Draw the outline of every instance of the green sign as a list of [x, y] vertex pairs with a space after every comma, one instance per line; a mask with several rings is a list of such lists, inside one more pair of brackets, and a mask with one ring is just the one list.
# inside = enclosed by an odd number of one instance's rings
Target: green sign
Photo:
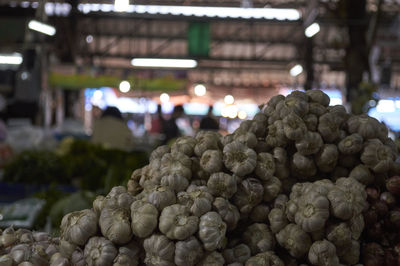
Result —
[[188, 50], [189, 56], [197, 56], [206, 57], [209, 55], [210, 45], [210, 26], [208, 22], [192, 22], [189, 24], [188, 35]]
[[[49, 78], [49, 83], [52, 88], [73, 89], [96, 88], [105, 87], [118, 88], [122, 79], [120, 77], [101, 75], [94, 76], [86, 74], [70, 74], [50, 73]], [[143, 78], [135, 76], [130, 76], [125, 79], [130, 82], [134, 89], [145, 91], [175, 91], [184, 89], [187, 81], [186, 79], [181, 79], [169, 76], [150, 78]]]

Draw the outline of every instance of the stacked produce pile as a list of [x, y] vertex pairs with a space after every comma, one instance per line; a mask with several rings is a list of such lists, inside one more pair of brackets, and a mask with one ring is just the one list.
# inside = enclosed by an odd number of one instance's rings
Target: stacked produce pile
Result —
[[393, 176], [386, 180], [386, 187], [381, 187], [371, 186], [367, 188], [368, 200], [370, 203], [370, 208], [364, 213], [364, 217], [366, 225], [365, 239], [365, 243], [363, 247], [363, 260], [369, 263], [365, 265], [373, 266], [384, 265], [392, 266], [400, 265], [400, 236], [399, 232], [400, 228], [400, 210], [399, 206], [400, 186], [400, 176]]
[[320, 91], [314, 90], [304, 93], [296, 91], [285, 97], [281, 95], [273, 97], [252, 120], [244, 121], [234, 133], [223, 137], [213, 132], [199, 132], [196, 137], [181, 137], [171, 147], [161, 146], [152, 152], [149, 165], [133, 172], [126, 188], [115, 186], [106, 197], [100, 196], [93, 202], [93, 208], [68, 214], [62, 220], [61, 229], [60, 252], [65, 260], [73, 264], [74, 256], [84, 259], [86, 265], [303, 265], [353, 265], [358, 263], [371, 264], [361, 261], [360, 249], [363, 244], [364, 221], [362, 213], [370, 210], [365, 186], [383, 187], [387, 177], [395, 174], [399, 167], [394, 162], [397, 155], [396, 145], [387, 137], [387, 129], [376, 120], [365, 115], [355, 116], [348, 114], [343, 106], [329, 106], [329, 97]]
[[39, 232], [34, 232], [24, 229], [19, 229], [15, 231], [13, 228], [7, 228], [2, 233], [0, 229], [0, 265], [5, 266], [9, 266], [16, 265], [25, 266], [59, 265], [65, 265], [61, 263], [65, 260], [59, 252], [59, 240], [56, 238], [51, 238], [47, 233]]

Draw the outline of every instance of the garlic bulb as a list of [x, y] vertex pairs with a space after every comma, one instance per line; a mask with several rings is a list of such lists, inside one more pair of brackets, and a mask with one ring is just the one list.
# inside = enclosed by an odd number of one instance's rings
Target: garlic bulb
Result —
[[129, 210], [121, 208], [104, 208], [101, 213], [99, 220], [99, 224], [102, 234], [108, 239], [114, 243], [119, 245], [128, 243], [132, 239], [132, 234]]
[[215, 212], [209, 212], [201, 216], [199, 226], [199, 237], [203, 244], [205, 249], [209, 251], [213, 251], [220, 248], [224, 247], [226, 243], [225, 232], [226, 234], [226, 225], [219, 214]]
[[60, 240], [59, 246], [60, 252], [64, 257], [69, 258], [71, 257], [77, 246], [77, 245], [71, 243], [62, 238]]
[[131, 242], [127, 245], [123, 246], [119, 248], [118, 253], [113, 262], [113, 266], [135, 266], [139, 265], [139, 254], [140, 250], [138, 244], [135, 242]]
[[6, 229], [5, 229], [1, 236], [0, 237], [0, 246], [7, 247], [11, 246], [12, 245], [17, 241], [17, 237], [16, 237], [14, 229], [11, 227]]
[[318, 130], [318, 131], [326, 143], [331, 143], [338, 139], [340, 135], [340, 131], [339, 126], [337, 122], [336, 117], [334, 114], [330, 113], [326, 113], [319, 117]]
[[162, 211], [165, 207], [176, 203], [176, 196], [172, 189], [168, 187], [162, 186], [156, 186], [158, 187], [154, 187], [152, 191], [150, 191], [147, 197], [148, 202], [152, 203], [159, 211]]
[[225, 262], [224, 258], [221, 253], [214, 251], [209, 253], [208, 253], [198, 265], [199, 266], [223, 266]]
[[191, 156], [192, 156], [194, 152], [194, 148], [197, 143], [196, 139], [187, 136], [183, 136], [178, 138], [177, 138], [173, 145], [172, 144], [171, 151], [172, 153], [177, 152], [183, 153], [184, 154], [190, 157]]
[[268, 219], [270, 224], [270, 228], [273, 233], [277, 233], [281, 230], [287, 225], [289, 221], [288, 221], [285, 213], [285, 209], [275, 208], [273, 209], [272, 209], [268, 215]]
[[197, 143], [195, 146], [194, 151], [197, 156], [201, 158], [201, 157], [205, 151], [210, 150], [216, 150], [220, 149], [221, 144], [220, 141], [220, 135], [217, 133], [209, 131], [200, 131], [196, 136]]
[[235, 141], [237, 141], [244, 144], [245, 145], [250, 148], [253, 149], [257, 146], [257, 138], [255, 134], [251, 132], [247, 131], [243, 132], [237, 132], [237, 134], [235, 134]]
[[238, 207], [240, 212], [244, 214], [250, 213], [252, 209], [262, 201], [263, 197], [264, 189], [262, 185], [258, 179], [252, 178], [247, 178], [240, 183], [238, 187], [237, 193], [233, 197], [233, 203]]
[[23, 262], [25, 261], [29, 261], [31, 257], [31, 249], [29, 245], [27, 244], [20, 244], [13, 247], [10, 252], [10, 255], [14, 262], [18, 264]]
[[363, 139], [360, 135], [355, 133], [356, 134], [353, 134], [344, 138], [344, 139], [339, 142], [338, 147], [339, 151], [344, 154], [355, 154], [361, 151], [363, 147]]
[[67, 241], [71, 242], [73, 244], [82, 246], [86, 243], [88, 239], [96, 234], [97, 230], [97, 217], [96, 213], [92, 210], [87, 209], [85, 210], [70, 213], [64, 216], [61, 222], [61, 234], [63, 238]]
[[71, 256], [71, 263], [75, 266], [85, 266], [85, 262], [84, 253], [81, 249], [77, 248], [78, 249], [75, 249]]
[[200, 164], [202, 168], [206, 171], [211, 174], [214, 173], [221, 171], [223, 167], [223, 159], [222, 152], [218, 150], [206, 150], [202, 155], [200, 160]]
[[252, 172], [255, 168], [257, 161], [257, 155], [254, 150], [251, 149], [239, 142], [233, 140], [233, 142], [225, 146], [223, 150], [224, 158], [224, 162], [225, 166], [235, 174], [239, 176], [243, 176], [248, 174]]
[[170, 152], [170, 147], [167, 145], [162, 145], [153, 150], [150, 156], [149, 160], [152, 161], [157, 159], [161, 159], [164, 155]]
[[118, 252], [116, 248], [112, 242], [103, 237], [99, 237], [95, 236], [95, 237], [90, 238], [84, 249], [84, 255], [85, 261], [88, 266], [96, 266], [111, 265]]
[[50, 259], [50, 266], [69, 266], [70, 264], [69, 260], [61, 255], [60, 253], [55, 253]]
[[153, 204], [138, 200], [132, 203], [131, 208], [131, 226], [133, 234], [138, 237], [143, 238], [150, 236], [152, 234], [158, 223], [158, 210]]
[[281, 182], [278, 178], [274, 177], [271, 177], [269, 180], [262, 182], [264, 190], [263, 199], [265, 202], [269, 202], [274, 200], [278, 195], [280, 192], [282, 187], [282, 183]]
[[329, 96], [322, 92], [323, 91], [317, 90], [308, 90], [305, 92], [308, 96], [311, 102], [315, 102], [320, 104], [323, 106], [327, 107], [329, 104], [330, 100]]
[[310, 236], [306, 232], [301, 229], [301, 227], [295, 224], [288, 224], [276, 235], [276, 239], [281, 246], [288, 250], [290, 255], [296, 258], [300, 258], [307, 254], [312, 242]]
[[297, 115], [294, 113], [290, 113], [290, 114], [284, 117], [283, 120], [283, 129], [286, 137], [291, 140], [300, 140], [305, 134], [307, 130], [307, 128], [305, 124], [301, 118]]
[[336, 253], [336, 249], [334, 245], [330, 242], [326, 240], [321, 240], [323, 241], [317, 241], [313, 243], [309, 251], [308, 256], [309, 261], [314, 265], [339, 265], [339, 260]]
[[13, 265], [13, 261], [11, 257], [7, 254], [7, 255], [0, 256], [0, 265], [5, 266], [11, 266]]
[[189, 180], [183, 176], [177, 173], [171, 173], [173, 174], [164, 175], [161, 179], [161, 180], [160, 184], [163, 186], [168, 187], [172, 189], [176, 192], [184, 191], [189, 185]]
[[174, 259], [175, 245], [173, 241], [168, 239], [166, 236], [162, 235], [155, 234], [150, 237], [145, 239], [143, 243], [143, 246], [146, 252], [146, 256], [144, 262], [146, 265], [153, 266], [174, 266]]
[[97, 196], [95, 200], [93, 202], [93, 208], [94, 212], [98, 215], [100, 215], [101, 211], [104, 207], [105, 201], [105, 197], [100, 195], [98, 196]]
[[275, 163], [273, 155], [269, 153], [259, 153], [257, 156], [257, 162], [255, 170], [255, 173], [257, 176], [259, 178], [266, 181], [273, 177], [273, 176], [275, 172]]
[[295, 145], [298, 152], [303, 155], [311, 155], [317, 153], [323, 145], [323, 141], [321, 135], [317, 132], [307, 131], [302, 139], [298, 140]]
[[266, 224], [260, 223], [254, 223], [245, 230], [242, 237], [243, 241], [250, 249], [252, 254], [255, 255], [255, 254], [271, 250], [275, 247], [275, 241], [274, 237], [269, 228]]
[[276, 256], [274, 252], [270, 251], [266, 251], [266, 252], [259, 253], [256, 255], [252, 257], [247, 260], [245, 266], [263, 266], [267, 265], [274, 266], [283, 266], [285, 265], [283, 261], [277, 256]]
[[237, 191], [237, 187], [236, 178], [230, 175], [223, 172], [219, 172], [211, 175], [207, 183], [207, 187], [209, 188], [210, 192], [213, 196], [218, 196], [223, 197], [228, 199], [232, 197], [236, 192]]
[[328, 231], [326, 235], [327, 240], [331, 242], [337, 247], [349, 246], [351, 244], [352, 238], [351, 231], [347, 224], [345, 223], [340, 223], [340, 224], [332, 226], [328, 229]]
[[182, 153], [178, 152], [173, 152], [175, 153], [168, 153], [163, 156], [161, 160], [161, 174], [162, 176], [170, 174], [178, 174], [188, 179], [190, 179], [192, 175], [191, 168], [192, 161], [191, 160], [188, 156]]
[[253, 208], [251, 212], [249, 217], [251, 220], [252, 221], [258, 223], [264, 223], [268, 220], [268, 216], [270, 212], [268, 205], [264, 204], [260, 204]]
[[227, 230], [231, 230], [235, 229], [240, 218], [240, 214], [238, 210], [235, 205], [231, 204], [227, 199], [220, 197], [216, 197], [213, 203], [214, 210], [215, 209], [216, 210], [226, 224], [227, 226]]
[[225, 249], [223, 253], [224, 258], [226, 263], [244, 263], [251, 257], [251, 253], [250, 249], [247, 245], [243, 244], [240, 244], [230, 249]]
[[159, 221], [159, 228], [161, 232], [171, 239], [183, 240], [194, 234], [198, 228], [199, 218], [196, 216], [191, 216], [189, 208], [183, 205], [177, 204], [166, 207], [162, 210]]
[[269, 125], [268, 128], [268, 133], [265, 140], [266, 144], [272, 147], [284, 147], [288, 144], [288, 140], [284, 133], [283, 124], [282, 120], [276, 120], [276, 121]]
[[195, 265], [200, 261], [203, 256], [203, 250], [200, 242], [193, 236], [192, 236], [187, 239], [182, 241], [177, 241], [176, 244], [174, 260], [175, 264], [179, 266], [193, 266]]
[[295, 214], [295, 218], [296, 224], [300, 225], [302, 229], [306, 232], [310, 232], [317, 231], [325, 226], [326, 221], [329, 217], [329, 202], [327, 198], [319, 193], [312, 191], [311, 192], [302, 196], [300, 200], [298, 200], [298, 208]]
[[177, 200], [178, 203], [185, 206], [189, 208], [190, 212], [194, 215], [198, 217], [211, 210], [212, 206], [213, 198], [207, 186], [202, 186], [190, 185], [186, 192], [182, 192], [178, 193]]

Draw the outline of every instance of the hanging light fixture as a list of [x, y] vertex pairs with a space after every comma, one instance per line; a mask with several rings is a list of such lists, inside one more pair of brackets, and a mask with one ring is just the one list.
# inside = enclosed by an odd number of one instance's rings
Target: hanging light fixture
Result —
[[194, 91], [195, 95], [200, 97], [205, 95], [206, 93], [206, 87], [202, 84], [198, 84], [194, 87]]
[[196, 60], [188, 59], [174, 59], [152, 58], [133, 58], [131, 62], [132, 66], [145, 67], [155, 67], [176, 68], [194, 68], [198, 65]]
[[51, 25], [40, 22], [36, 20], [31, 20], [28, 24], [28, 28], [35, 31], [51, 36], [55, 35], [56, 31], [55, 27], [51, 26]]
[[160, 101], [163, 103], [165, 103], [169, 102], [170, 96], [166, 93], [162, 93], [160, 96]]
[[126, 93], [130, 90], [131, 86], [129, 82], [125, 80], [123, 82], [122, 80], [120, 84], [119, 85], [119, 89], [122, 93]]
[[234, 97], [231, 95], [226, 95], [224, 98], [224, 100], [225, 104], [229, 105], [234, 103]]
[[290, 69], [290, 75], [294, 77], [297, 76], [303, 72], [303, 67], [299, 64], [296, 65]]

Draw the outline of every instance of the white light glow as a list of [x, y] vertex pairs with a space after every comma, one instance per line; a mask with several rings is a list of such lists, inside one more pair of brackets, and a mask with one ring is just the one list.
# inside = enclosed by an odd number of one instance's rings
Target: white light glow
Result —
[[305, 29], [305, 33], [306, 37], [310, 38], [312, 37], [320, 31], [320, 27], [318, 23], [314, 23], [312, 24]]
[[115, 0], [114, 9], [114, 11], [119, 12], [126, 12], [129, 8], [129, 0]]
[[376, 108], [378, 112], [385, 113], [395, 112], [395, 102], [392, 100], [379, 100]]
[[243, 120], [247, 118], [247, 113], [244, 111], [242, 110], [238, 112], [238, 118]]
[[86, 42], [88, 43], [92, 43], [93, 41], [93, 36], [92, 35], [88, 35], [86, 38]]
[[396, 100], [395, 102], [396, 108], [400, 109], [400, 100]]
[[[300, 12], [296, 9], [262, 8], [247, 8], [225, 7], [195, 6], [176, 6], [154, 5], [129, 5], [129, 1], [125, 0], [116, 0], [115, 3], [114, 10], [117, 11], [117, 2], [121, 2], [122, 11], [130, 13], [151, 14], [165, 14], [189, 16], [202, 17], [217, 17], [224, 18], [229, 17], [233, 18], [252, 19], [288, 20], [292, 21], [300, 19]], [[98, 4], [92, 3], [78, 4], [78, 10], [84, 13], [95, 12], [99, 9]], [[112, 5], [110, 4], [100, 4], [100, 10], [103, 12], [110, 12]]]
[[293, 76], [297, 76], [302, 73], [303, 69], [304, 68], [300, 65], [298, 64], [296, 65], [290, 69], [290, 75]]
[[186, 59], [171, 59], [149, 58], [133, 58], [131, 62], [132, 66], [145, 67], [156, 67], [177, 68], [194, 68], [198, 65], [196, 60]]
[[226, 95], [224, 98], [224, 100], [225, 104], [229, 105], [234, 103], [234, 97], [231, 95]]
[[330, 102], [329, 104], [330, 106], [341, 105], [343, 104], [343, 102], [341, 98], [330, 98]]
[[103, 92], [100, 90], [96, 90], [93, 94], [93, 101], [97, 101], [101, 100], [103, 96]]
[[131, 86], [129, 82], [125, 80], [123, 81], [119, 84], [119, 89], [122, 93], [126, 93], [130, 90]]
[[35, 20], [31, 20], [28, 24], [29, 29], [51, 36], [55, 35], [56, 31], [55, 27], [52, 26]]
[[160, 96], [160, 101], [163, 103], [165, 103], [169, 102], [170, 96], [166, 93], [162, 93]]
[[206, 93], [206, 87], [202, 84], [198, 84], [194, 87], [194, 91], [195, 95], [200, 97], [205, 95]]
[[23, 80], [27, 80], [29, 77], [29, 73], [27, 71], [23, 71], [21, 74], [21, 79]]
[[86, 103], [85, 106], [85, 110], [87, 111], [91, 111], [92, 109], [92, 104], [88, 103]]
[[14, 54], [0, 54], [0, 64], [15, 65], [19, 65], [23, 62], [23, 58], [21, 54], [17, 53], [12, 53]]
[[368, 105], [371, 107], [375, 107], [376, 105], [376, 101], [374, 100], [369, 100]]
[[238, 109], [236, 105], [231, 105], [226, 107], [227, 111], [227, 116], [232, 119], [236, 118], [236, 117], [238, 114]]
[[221, 115], [224, 117], [228, 117], [228, 112], [227, 108], [223, 108], [221, 111]]

